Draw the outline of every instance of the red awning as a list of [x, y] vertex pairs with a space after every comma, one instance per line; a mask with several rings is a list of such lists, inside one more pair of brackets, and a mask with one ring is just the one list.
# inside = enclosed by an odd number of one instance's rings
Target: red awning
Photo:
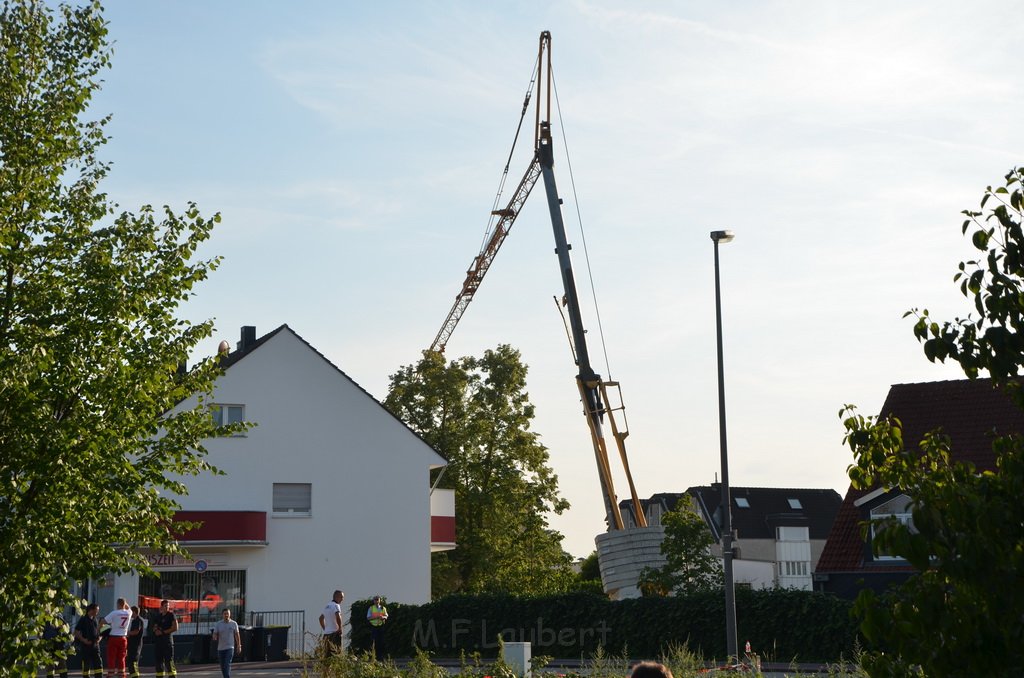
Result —
[[265, 511], [178, 511], [175, 515], [175, 522], [194, 522], [203, 523], [198, 527], [178, 535], [178, 541], [185, 544], [267, 544], [266, 532], [267, 520]]

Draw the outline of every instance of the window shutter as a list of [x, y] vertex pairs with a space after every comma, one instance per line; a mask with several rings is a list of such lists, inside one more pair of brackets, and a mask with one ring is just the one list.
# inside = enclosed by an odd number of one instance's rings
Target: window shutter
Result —
[[273, 513], [311, 513], [311, 483], [273, 483]]

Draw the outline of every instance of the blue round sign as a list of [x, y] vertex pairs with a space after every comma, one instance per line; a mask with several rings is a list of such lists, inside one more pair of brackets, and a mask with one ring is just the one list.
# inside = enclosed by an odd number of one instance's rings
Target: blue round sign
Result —
[[202, 573], [207, 570], [209, 565], [207, 561], [202, 559], [194, 561], [194, 567], [197, 572]]

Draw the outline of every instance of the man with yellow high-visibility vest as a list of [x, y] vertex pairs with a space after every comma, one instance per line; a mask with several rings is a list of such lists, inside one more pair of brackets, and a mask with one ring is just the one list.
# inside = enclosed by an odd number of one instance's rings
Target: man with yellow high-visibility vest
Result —
[[384, 659], [383, 644], [383, 638], [384, 626], [388, 618], [388, 613], [386, 607], [384, 606], [382, 597], [378, 595], [373, 598], [373, 602], [368, 608], [366, 617], [371, 626], [371, 635], [376, 659], [379, 661]]

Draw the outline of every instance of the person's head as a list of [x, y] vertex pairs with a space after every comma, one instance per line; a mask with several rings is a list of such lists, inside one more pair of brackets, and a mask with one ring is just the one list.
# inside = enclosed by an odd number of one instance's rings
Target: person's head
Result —
[[332, 597], [333, 601], [337, 603], [341, 603], [344, 599], [344, 592], [340, 590], [335, 590]]
[[98, 613], [99, 606], [96, 603], [92, 603], [87, 606], [86, 610], [86, 614], [90, 617], [95, 617]]
[[373, 597], [373, 603], [378, 606], [382, 604], [383, 601], [381, 596], [378, 595]]
[[137, 606], [132, 605], [134, 606], [130, 606], [130, 609], [132, 613], [133, 617], [139, 617], [140, 615], [140, 608]]
[[169, 600], [165, 599], [161, 600], [160, 607], [160, 611], [161, 613], [165, 613], [169, 611]]
[[669, 668], [657, 662], [641, 662], [634, 667], [630, 678], [674, 678]]
[[128, 609], [129, 607], [127, 601], [123, 598], [118, 598], [115, 605], [116, 609]]
[[229, 621], [231, 618], [231, 612], [229, 608], [224, 608], [222, 611], [222, 619], [225, 621]]

